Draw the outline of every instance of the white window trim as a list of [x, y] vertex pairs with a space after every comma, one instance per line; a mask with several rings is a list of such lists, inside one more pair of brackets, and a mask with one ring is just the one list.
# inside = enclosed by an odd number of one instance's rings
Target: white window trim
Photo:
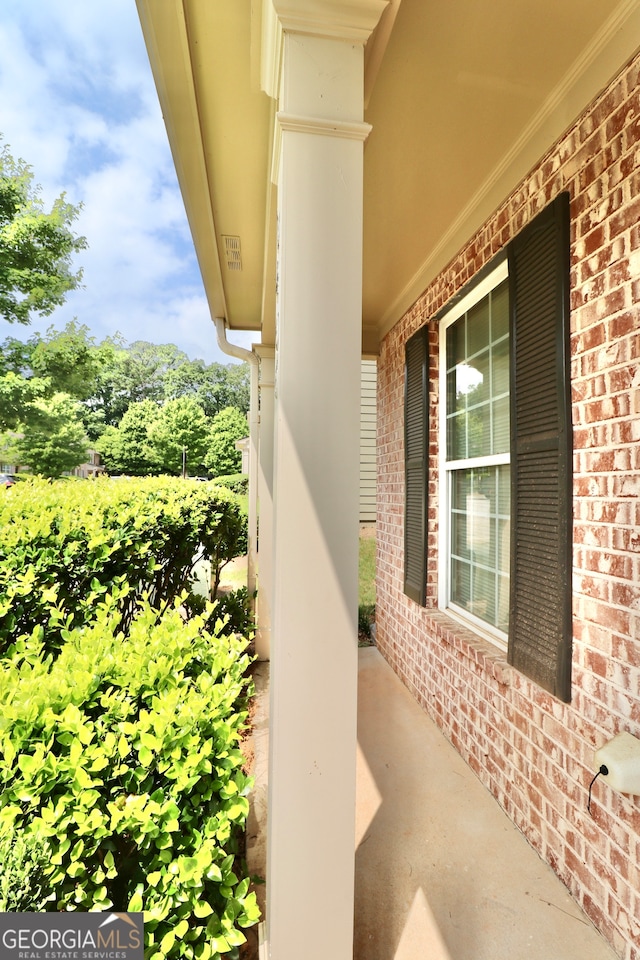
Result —
[[500, 631], [449, 601], [450, 589], [450, 564], [451, 530], [449, 505], [451, 497], [451, 475], [453, 470], [469, 466], [480, 466], [484, 460], [493, 465], [510, 462], [510, 454], [475, 459], [471, 463], [463, 460], [446, 462], [447, 441], [446, 378], [447, 373], [446, 354], [446, 336], [448, 327], [508, 277], [508, 263], [505, 259], [448, 311], [441, 318], [439, 328], [439, 451], [438, 596], [438, 605], [441, 610], [503, 651], [507, 651], [508, 635]]

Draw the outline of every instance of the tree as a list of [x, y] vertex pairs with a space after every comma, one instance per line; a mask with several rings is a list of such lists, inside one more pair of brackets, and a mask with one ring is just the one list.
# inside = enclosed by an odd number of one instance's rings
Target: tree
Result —
[[78, 409], [78, 402], [64, 393], [56, 393], [51, 397], [35, 399], [27, 405], [18, 432], [9, 439], [6, 458], [14, 462], [28, 465], [34, 473], [53, 478], [73, 469], [86, 460], [88, 443]]
[[57, 331], [53, 326], [49, 327], [45, 336], [32, 340], [33, 346], [30, 357], [30, 365], [34, 376], [49, 379], [54, 392], [64, 392], [80, 400], [86, 400], [94, 394], [97, 387], [97, 379], [103, 362], [100, 350], [97, 346], [86, 325], [78, 325], [76, 320], [69, 321], [62, 331]]
[[18, 431], [21, 424], [28, 418], [30, 405], [37, 399], [41, 399], [49, 393], [49, 382], [37, 378], [27, 379], [11, 371], [0, 376], [0, 430]]
[[59, 305], [63, 303], [67, 293], [80, 285], [82, 270], [74, 273], [71, 268], [73, 254], [87, 247], [85, 238], [76, 236], [70, 228], [81, 209], [67, 202], [64, 194], [54, 201], [50, 211], [46, 212], [38, 188], [34, 186], [32, 169], [21, 160], [16, 161], [11, 155], [8, 146], [4, 145], [0, 153], [0, 316], [9, 322], [29, 324], [32, 314], [47, 316]]
[[[119, 334], [96, 343], [86, 326], [72, 320], [60, 331], [51, 326], [44, 335], [35, 333], [25, 342], [9, 337], [0, 345], [0, 378], [11, 372], [32, 384], [40, 396], [63, 392], [82, 400], [82, 417], [88, 437], [94, 445], [108, 426], [117, 427], [131, 404], [150, 399], [158, 408], [168, 401], [186, 397], [193, 400], [209, 419], [230, 405], [246, 413], [249, 403], [248, 364], [206, 364], [201, 360], [192, 361], [173, 344], [158, 345], [139, 340], [129, 346]], [[5, 393], [0, 385], [0, 402]]]
[[7, 337], [0, 345], [0, 375], [12, 372], [24, 377], [30, 375], [31, 369], [31, 357], [37, 337], [37, 335], [25, 342], [12, 337]]
[[159, 472], [159, 463], [155, 449], [150, 438], [150, 429], [159, 416], [159, 407], [149, 400], [131, 404], [117, 427], [109, 426], [95, 444], [109, 473], [121, 473], [138, 476]]
[[127, 390], [134, 402], [150, 399], [160, 403], [165, 399], [165, 380], [169, 372], [184, 364], [189, 362], [186, 354], [173, 344], [154, 344], [144, 341], [134, 341], [128, 348], [124, 373]]
[[172, 474], [179, 474], [182, 470], [184, 450], [186, 459], [192, 470], [203, 463], [207, 449], [211, 424], [198, 404], [192, 397], [182, 397], [169, 401], [162, 407], [158, 417], [150, 429], [149, 436], [162, 471]]
[[213, 419], [209, 441], [209, 449], [205, 459], [205, 464], [213, 476], [222, 476], [239, 472], [241, 465], [241, 454], [235, 447], [236, 441], [248, 436], [248, 424], [245, 416], [235, 407], [228, 407], [219, 412]]
[[248, 363], [237, 364], [231, 363], [227, 365], [215, 363], [206, 366], [202, 360], [186, 362], [166, 372], [164, 380], [165, 400], [187, 395], [195, 398], [208, 417], [213, 417], [226, 407], [233, 406], [245, 414], [249, 408], [250, 389]]
[[93, 419], [90, 429], [95, 430], [95, 437], [107, 426], [117, 426], [132, 403], [150, 400], [159, 405], [166, 399], [165, 380], [168, 372], [189, 361], [186, 355], [173, 344], [158, 345], [138, 340], [129, 346], [119, 335], [102, 342], [99, 346], [101, 364], [94, 393], [87, 401]]
[[[109, 340], [97, 345], [86, 326], [72, 320], [60, 332], [51, 325], [45, 335], [35, 334], [25, 343], [9, 336], [0, 346], [0, 428], [12, 426], [6, 422], [8, 415], [15, 413], [15, 403], [22, 395], [22, 406], [36, 396], [50, 396], [57, 392], [64, 393], [82, 401], [81, 414], [89, 440], [93, 441], [104, 431], [104, 419], [101, 408], [95, 398], [99, 390], [102, 371], [108, 361], [112, 347]], [[17, 380], [4, 379], [12, 373]], [[21, 382], [18, 390], [17, 379]]]

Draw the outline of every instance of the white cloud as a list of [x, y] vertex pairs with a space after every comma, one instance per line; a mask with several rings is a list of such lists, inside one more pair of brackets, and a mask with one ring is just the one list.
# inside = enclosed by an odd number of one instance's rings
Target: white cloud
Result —
[[[0, 131], [14, 154], [31, 165], [48, 204], [63, 190], [70, 202], [84, 204], [75, 228], [88, 239], [89, 248], [77, 258], [84, 271], [84, 289], [71, 293], [66, 304], [47, 319], [21, 331], [0, 322], [0, 335], [26, 336], [53, 323], [58, 328], [74, 316], [99, 340], [119, 330], [128, 341], [174, 342], [192, 357], [229, 362], [215, 346], [215, 330], [211, 323], [133, 1], [115, 0], [103, 4], [81, 0], [4, 0], [0, 20]], [[229, 337], [245, 347], [256, 339], [256, 333]]]

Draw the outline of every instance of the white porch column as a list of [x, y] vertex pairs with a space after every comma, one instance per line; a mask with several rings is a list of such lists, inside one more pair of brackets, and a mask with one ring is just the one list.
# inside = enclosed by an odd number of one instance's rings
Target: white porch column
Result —
[[258, 516], [258, 583], [256, 635], [256, 654], [260, 660], [268, 660], [270, 656], [271, 632], [271, 611], [274, 585], [273, 566], [273, 458], [274, 436], [274, 368], [275, 347], [265, 345], [254, 345], [253, 350], [260, 357], [259, 378]]
[[363, 43], [385, 5], [375, 0], [336, 3], [331, 0], [274, 0], [284, 30], [282, 95], [278, 117], [282, 134], [279, 179], [279, 283], [277, 328], [274, 544], [275, 583], [272, 633], [267, 936], [271, 960], [352, 960], [353, 900], [357, 652], [357, 593], [361, 320], [363, 143], [369, 129], [363, 123]]

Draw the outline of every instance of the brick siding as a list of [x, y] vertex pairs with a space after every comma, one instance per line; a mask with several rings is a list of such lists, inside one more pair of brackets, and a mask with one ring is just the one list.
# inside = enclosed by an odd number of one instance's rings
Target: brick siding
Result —
[[[637, 57], [579, 119], [431, 285], [383, 341], [378, 369], [378, 549], [377, 638], [379, 649], [543, 858], [550, 864], [623, 960], [640, 960], [640, 798], [620, 795], [599, 780], [594, 784], [591, 815], [587, 811], [587, 793], [594, 769], [593, 751], [623, 729], [640, 736], [640, 216], [640, 61]], [[555, 196], [568, 189], [571, 197], [571, 361], [574, 436], [573, 683], [571, 704], [560, 703], [509, 666], [500, 650], [466, 630], [437, 610], [438, 448], [438, 330], [431, 317]], [[428, 580], [426, 609], [403, 595], [403, 536], [404, 480], [403, 437], [404, 344], [418, 328], [431, 322]]]

